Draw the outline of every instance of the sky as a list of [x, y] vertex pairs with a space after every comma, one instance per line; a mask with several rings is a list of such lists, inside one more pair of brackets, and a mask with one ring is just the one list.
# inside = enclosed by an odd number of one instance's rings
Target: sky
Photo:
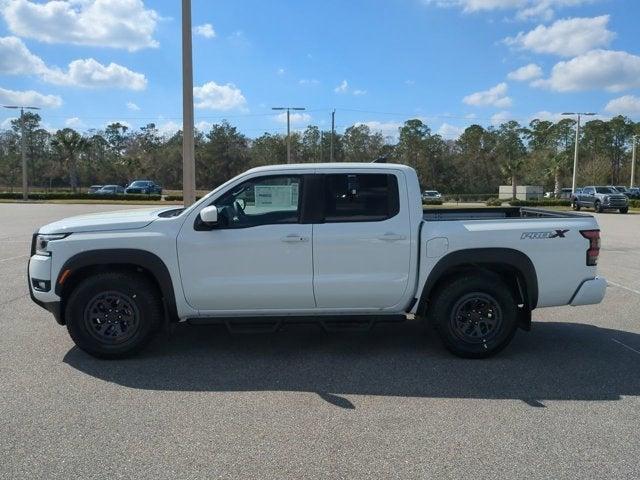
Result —
[[[336, 129], [341, 132], [350, 125], [363, 123], [393, 140], [401, 123], [410, 118], [420, 118], [444, 138], [455, 138], [470, 124], [495, 125], [513, 119], [525, 124], [534, 118], [557, 120], [563, 111], [596, 112], [604, 118], [623, 114], [640, 121], [640, 43], [637, 34], [640, 2], [630, 0], [192, 0], [195, 124], [204, 131], [225, 119], [250, 137], [286, 131], [285, 116], [270, 109], [281, 106], [306, 107], [306, 111], [292, 113], [292, 128], [298, 131], [310, 123], [329, 130], [331, 110], [336, 110]], [[181, 12], [178, 0], [82, 0], [60, 1], [0, 0], [0, 103], [37, 105], [46, 128], [53, 130], [68, 126], [84, 131], [118, 121], [136, 129], [153, 121], [165, 135], [181, 127]], [[1, 109], [0, 126], [6, 128], [15, 111]]]

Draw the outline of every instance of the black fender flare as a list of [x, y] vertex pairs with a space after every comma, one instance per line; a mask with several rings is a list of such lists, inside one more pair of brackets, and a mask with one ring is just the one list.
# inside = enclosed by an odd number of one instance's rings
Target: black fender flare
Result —
[[452, 252], [446, 255], [438, 261], [429, 274], [423, 288], [418, 305], [418, 312], [424, 312], [430, 294], [439, 280], [449, 272], [457, 268], [470, 266], [480, 268], [489, 265], [505, 265], [515, 270], [523, 281], [526, 292], [527, 307], [531, 310], [536, 308], [538, 300], [538, 280], [535, 268], [530, 258], [522, 252], [514, 249], [506, 248], [481, 248], [479, 249], [465, 249]]
[[60, 270], [55, 285], [55, 292], [58, 296], [62, 296], [64, 284], [61, 280], [66, 271], [70, 271], [67, 275], [73, 276], [74, 272], [87, 267], [104, 266], [116, 267], [121, 266], [130, 266], [141, 268], [150, 273], [158, 284], [169, 319], [177, 321], [178, 317], [174, 288], [170, 273], [164, 261], [154, 253], [139, 249], [95, 249], [81, 252], [69, 258]]

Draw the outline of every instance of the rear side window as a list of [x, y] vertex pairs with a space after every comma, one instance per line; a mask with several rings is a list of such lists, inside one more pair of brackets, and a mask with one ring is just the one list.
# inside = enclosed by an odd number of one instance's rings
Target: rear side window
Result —
[[382, 221], [397, 215], [399, 211], [399, 199], [397, 179], [393, 174], [330, 174], [325, 177], [325, 209], [324, 222], [361, 222]]

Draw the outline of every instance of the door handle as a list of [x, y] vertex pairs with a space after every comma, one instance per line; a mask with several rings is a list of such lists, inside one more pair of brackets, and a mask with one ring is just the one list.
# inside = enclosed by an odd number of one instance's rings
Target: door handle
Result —
[[281, 241], [289, 243], [297, 243], [306, 242], [310, 239], [307, 237], [295, 234], [291, 234], [282, 238]]
[[379, 236], [378, 239], [385, 241], [394, 241], [405, 240], [407, 236], [399, 234], [396, 234], [392, 232], [388, 232], [383, 235]]

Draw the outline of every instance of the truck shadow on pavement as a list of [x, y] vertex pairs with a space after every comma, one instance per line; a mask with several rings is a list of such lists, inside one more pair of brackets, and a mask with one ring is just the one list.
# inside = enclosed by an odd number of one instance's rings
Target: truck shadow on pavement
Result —
[[423, 334], [413, 321], [394, 326], [380, 325], [367, 333], [323, 333], [313, 326], [290, 326], [276, 334], [244, 335], [232, 336], [221, 327], [179, 325], [169, 339], [162, 335], [140, 356], [128, 360], [108, 361], [94, 359], [75, 347], [65, 355], [64, 361], [75, 369], [99, 379], [132, 388], [174, 391], [279, 391], [314, 392], [330, 403], [343, 408], [356, 408], [343, 395], [369, 395], [442, 398], [520, 399], [532, 407], [544, 407], [544, 400], [617, 400], [626, 395], [640, 396], [640, 334], [575, 323], [535, 322], [531, 333], [518, 332], [512, 344], [498, 356], [485, 360], [465, 360], [454, 357], [443, 349], [434, 333]]

